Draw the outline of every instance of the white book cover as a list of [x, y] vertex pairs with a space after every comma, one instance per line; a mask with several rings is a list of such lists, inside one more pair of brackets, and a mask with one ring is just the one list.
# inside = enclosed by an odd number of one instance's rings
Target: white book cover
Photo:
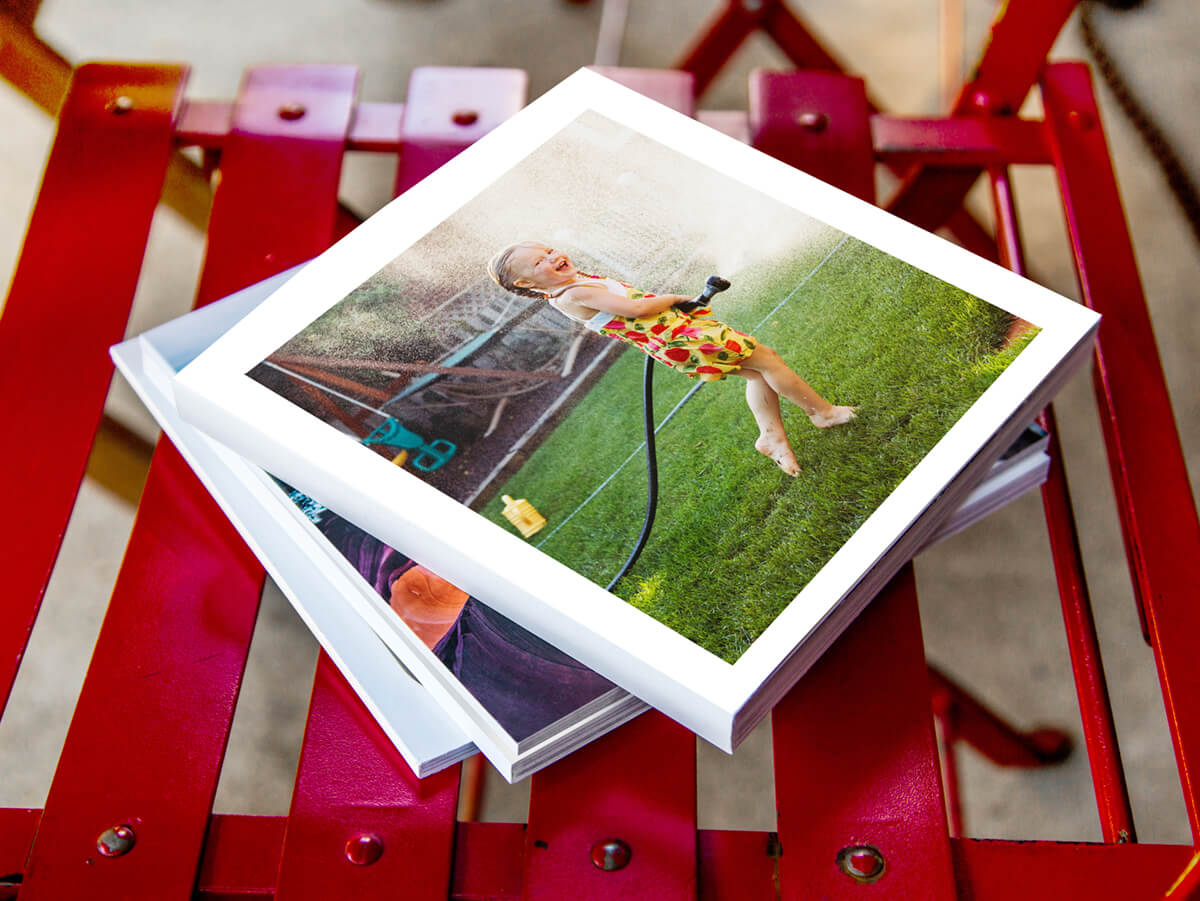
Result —
[[[537, 641], [504, 623], [503, 631], [517, 636], [516, 646], [499, 647], [497, 630], [490, 629], [483, 646], [477, 633], [467, 654], [460, 639], [436, 663], [395, 638], [401, 630], [380, 600], [392, 598], [391, 573], [423, 575], [393, 550], [316, 503], [289, 491], [262, 471], [178, 419], [170, 389], [170, 376], [295, 274], [292, 269], [114, 347], [111, 353], [121, 372], [210, 490], [416, 773], [424, 776], [476, 752], [465, 736], [474, 736], [501, 773], [512, 782], [532, 772], [645, 708], [622, 691], [591, 696], [587, 677], [571, 699], [558, 666], [546, 668], [527, 654]], [[952, 535], [1046, 478], [1046, 434], [1032, 425], [1010, 446], [988, 476], [929, 542]], [[520, 678], [510, 704], [498, 704], [498, 693], [477, 680], [492, 678], [494, 667], [472, 665], [481, 650], [513, 659]], [[419, 687], [402, 661], [444, 688], [431, 694]], [[466, 611], [468, 621], [479, 617], [474, 607]], [[566, 712], [546, 703], [568, 703]], [[488, 738], [508, 731], [507, 741]], [[386, 640], [403, 660], [383, 647]], [[508, 715], [502, 707], [516, 709], [518, 716]], [[456, 608], [456, 621], [463, 618], [463, 608]], [[541, 656], [558, 656], [543, 647]], [[377, 637], [370, 623], [380, 624]], [[427, 575], [417, 585], [429, 586]]]
[[[120, 371], [215, 498], [418, 777], [428, 775], [476, 753], [475, 741], [509, 782], [521, 778], [646, 709], [645, 705], [474, 600], [456, 608], [455, 637], [438, 656], [411, 635], [408, 643], [397, 643], [395, 635], [429, 625], [414, 619], [408, 631], [389, 602], [429, 588], [434, 580], [414, 563], [333, 513], [297, 496], [261, 470], [178, 419], [169, 383], [175, 372], [292, 276], [292, 269], [114, 347], [111, 354]], [[509, 657], [520, 674], [507, 679], [493, 667], [477, 666], [480, 648]], [[404, 663], [379, 634], [391, 638]]]
[[[314, 262], [182, 371], [174, 385], [183, 417], [456, 586], [728, 751], [739, 741], [959, 504], [1089, 351], [1098, 319], [1092, 312], [586, 70], [574, 75], [391, 204]], [[657, 514], [645, 548], [627, 573], [621, 569], [643, 526], [647, 485], [642, 469], [641, 361], [656, 358]], [[732, 283], [698, 311], [680, 308], [713, 274]]]

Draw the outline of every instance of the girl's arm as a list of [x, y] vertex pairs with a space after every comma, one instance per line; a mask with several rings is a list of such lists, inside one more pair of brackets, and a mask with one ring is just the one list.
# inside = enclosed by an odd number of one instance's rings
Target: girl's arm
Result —
[[674, 294], [663, 294], [632, 300], [618, 295], [601, 286], [589, 285], [580, 285], [565, 291], [562, 297], [570, 302], [595, 311], [602, 311], [632, 318], [659, 313], [680, 302], [694, 299]]

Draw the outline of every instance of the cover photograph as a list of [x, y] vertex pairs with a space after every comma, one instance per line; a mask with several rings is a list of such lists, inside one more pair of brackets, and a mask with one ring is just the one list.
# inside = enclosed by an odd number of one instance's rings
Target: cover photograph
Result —
[[1085, 309], [586, 70], [571, 77], [390, 205], [310, 265], [183, 371], [173, 385], [182, 416], [448, 583], [727, 750], [733, 747], [969, 493], [1088, 351], [1098, 318]]

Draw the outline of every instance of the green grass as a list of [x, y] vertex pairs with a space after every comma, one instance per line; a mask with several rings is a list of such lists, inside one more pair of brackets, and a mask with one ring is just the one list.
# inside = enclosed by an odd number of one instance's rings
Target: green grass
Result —
[[[1020, 345], [999, 351], [1009, 319], [1002, 311], [857, 241], [849, 240], [764, 324], [758, 323], [809, 274], [825, 253], [740, 274], [734, 288], [717, 300], [715, 315], [775, 348], [802, 377], [831, 402], [858, 405], [858, 420], [841, 428], [817, 430], [797, 408], [783, 401], [784, 422], [803, 473], [791, 480], [752, 448], [758, 432], [744, 401], [744, 382], [736, 377], [705, 385], [658, 435], [660, 500], [654, 531], [639, 561], [614, 592], [724, 660], [735, 661], [1019, 352]], [[617, 573], [641, 529], [646, 487], [644, 454], [637, 454], [596, 498], [550, 535], [641, 443], [641, 353], [629, 348], [498, 493], [529, 499], [548, 519], [548, 527], [532, 540], [545, 552], [603, 586]], [[655, 373], [655, 410], [658, 423], [695, 382], [660, 366]], [[503, 524], [498, 498], [484, 509], [484, 515]]]

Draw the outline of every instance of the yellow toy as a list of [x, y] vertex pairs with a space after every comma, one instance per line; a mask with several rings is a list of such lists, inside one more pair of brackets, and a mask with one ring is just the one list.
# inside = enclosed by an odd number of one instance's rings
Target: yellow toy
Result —
[[520, 532], [524, 538], [530, 538], [546, 525], [546, 519], [524, 498], [514, 500], [511, 496], [503, 495], [502, 499], [506, 503], [502, 513]]

